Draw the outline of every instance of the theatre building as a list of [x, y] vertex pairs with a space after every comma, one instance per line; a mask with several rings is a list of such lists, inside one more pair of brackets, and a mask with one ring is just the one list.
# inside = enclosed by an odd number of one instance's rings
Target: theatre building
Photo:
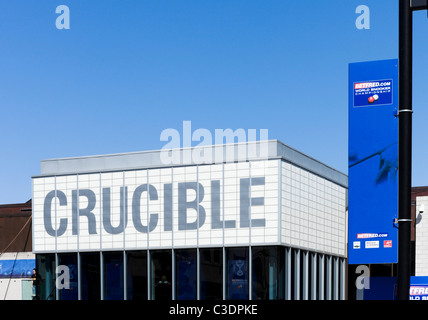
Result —
[[276, 140], [264, 142], [252, 142], [178, 149], [46, 160], [42, 160], [40, 174], [32, 177], [33, 193], [33, 250], [40, 279], [37, 294], [40, 299], [114, 299], [119, 300], [198, 299], [202, 300], [225, 299], [345, 299], [347, 207], [347, 176], [340, 172]]

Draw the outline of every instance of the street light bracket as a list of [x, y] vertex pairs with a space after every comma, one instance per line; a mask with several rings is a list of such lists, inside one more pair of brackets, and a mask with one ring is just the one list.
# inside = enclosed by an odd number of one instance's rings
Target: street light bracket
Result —
[[393, 218], [393, 223], [394, 227], [398, 229], [399, 227], [399, 223], [404, 222], [411, 222], [414, 220], [412, 219], [399, 219], [395, 218], [394, 220]]
[[413, 12], [414, 11], [423, 10], [428, 9], [428, 0], [410, 0], [410, 6]]
[[399, 112], [398, 113], [408, 112], [413, 113], [413, 110], [411, 109], [401, 109], [397, 111]]

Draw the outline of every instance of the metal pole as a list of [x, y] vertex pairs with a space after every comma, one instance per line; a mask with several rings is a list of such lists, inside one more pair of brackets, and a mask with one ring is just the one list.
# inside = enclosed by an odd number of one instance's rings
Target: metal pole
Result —
[[398, 230], [398, 263], [397, 286], [397, 298], [400, 300], [409, 300], [409, 294], [411, 269], [410, 243], [411, 223], [411, 172], [412, 150], [412, 30], [413, 24], [412, 17], [411, 0], [400, 0], [399, 3], [399, 168], [398, 215], [399, 219]]

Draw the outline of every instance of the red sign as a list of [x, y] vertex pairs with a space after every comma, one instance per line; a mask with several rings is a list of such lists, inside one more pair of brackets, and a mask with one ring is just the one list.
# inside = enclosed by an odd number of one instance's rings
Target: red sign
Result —
[[384, 240], [384, 248], [392, 248], [392, 240]]

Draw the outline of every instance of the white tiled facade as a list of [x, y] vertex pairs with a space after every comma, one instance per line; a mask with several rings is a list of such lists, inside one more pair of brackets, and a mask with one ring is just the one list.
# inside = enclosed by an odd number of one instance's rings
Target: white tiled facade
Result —
[[[337, 181], [329, 177], [338, 174], [334, 170], [275, 141], [271, 144], [276, 150], [266, 159], [180, 166], [148, 166], [142, 163], [140, 168], [123, 161], [125, 166], [111, 169], [104, 166], [112, 156], [100, 156], [100, 167], [98, 171], [80, 164], [74, 169], [62, 170], [68, 160], [57, 160], [55, 169], [43, 170], [41, 175], [33, 177], [33, 249], [34, 253], [174, 248], [238, 246], [281, 245], [346, 257], [346, 185], [344, 175]], [[110, 191], [110, 226], [118, 229], [122, 222], [126, 227], [116, 233], [108, 232], [104, 225], [103, 207], [106, 189]], [[198, 225], [194, 228], [180, 229], [179, 205], [188, 203], [186, 223]], [[241, 225], [243, 199], [249, 201], [248, 215], [251, 219], [248, 226]], [[135, 209], [139, 214], [140, 225], [149, 227], [151, 219], [156, 222], [154, 229], [144, 233], [135, 226]], [[189, 187], [179, 201], [179, 185], [184, 183], [201, 186], [198, 192]], [[46, 231], [46, 221], [51, 224], [53, 230], [61, 230], [61, 222], [67, 226], [60, 235], [50, 234]], [[73, 206], [76, 213], [87, 208], [90, 216], [80, 215], [78, 225], [73, 222]], [[213, 227], [214, 212], [217, 208], [222, 227]], [[172, 228], [168, 226], [167, 205], [172, 203]], [[135, 196], [137, 189], [143, 185], [152, 187], [153, 194], [144, 191]], [[249, 195], [242, 191], [244, 181], [249, 181]], [[293, 159], [300, 157], [303, 163], [293, 163], [288, 157], [289, 152]], [[90, 203], [89, 198], [83, 193], [88, 189], [95, 200]], [[47, 203], [50, 207], [50, 220], [45, 216]], [[126, 221], [121, 221], [121, 210], [127, 212]], [[48, 202], [45, 198], [50, 192], [56, 194]], [[96, 224], [88, 225], [93, 217]], [[99, 160], [90, 158], [91, 164]], [[173, 194], [167, 193], [169, 185]], [[65, 197], [57, 196], [61, 191]]]
[[346, 188], [323, 178], [303, 169], [286, 162], [282, 162], [282, 221], [281, 240], [283, 244], [293, 247], [303, 248], [307, 250], [321, 252], [326, 252], [330, 254], [342, 256], [346, 254]]
[[[417, 196], [416, 199], [416, 228], [415, 255], [415, 276], [428, 276], [428, 221], [427, 217], [428, 209], [428, 196]], [[424, 211], [420, 212], [423, 207]]]

